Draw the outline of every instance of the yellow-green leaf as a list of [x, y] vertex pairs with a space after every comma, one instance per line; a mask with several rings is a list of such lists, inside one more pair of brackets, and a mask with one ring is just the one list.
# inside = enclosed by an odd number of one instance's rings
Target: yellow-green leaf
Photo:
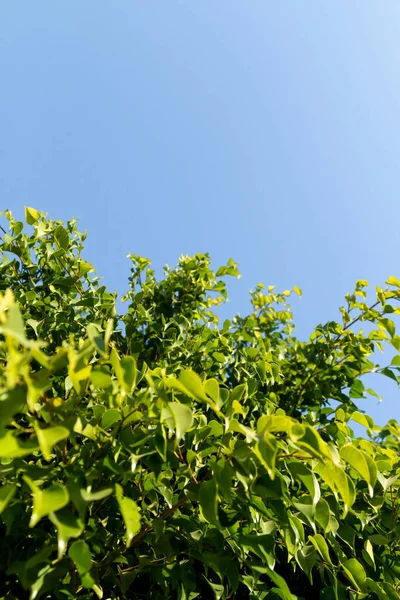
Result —
[[17, 437], [16, 433], [8, 429], [0, 438], [0, 458], [15, 458], [28, 455], [36, 451], [39, 447], [36, 439], [34, 440], [28, 440], [24, 441]]
[[184, 437], [185, 433], [192, 427], [193, 421], [193, 415], [191, 409], [187, 406], [183, 404], [175, 402], [169, 402], [168, 406], [173, 416], [175, 423], [176, 436], [178, 440]]
[[116, 492], [116, 496], [126, 529], [125, 539], [127, 548], [129, 547], [135, 535], [140, 531], [141, 525], [141, 518], [138, 506], [134, 500], [123, 495], [123, 489], [118, 483], [115, 488]]
[[180, 373], [179, 378], [180, 383], [183, 385], [188, 395], [198, 400], [208, 402], [209, 400], [204, 390], [202, 381], [198, 375], [194, 371], [190, 370], [185, 370]]
[[66, 508], [59, 511], [49, 514], [49, 518], [57, 529], [58, 545], [58, 558], [61, 559], [65, 552], [69, 540], [80, 536], [84, 528], [84, 522], [72, 513], [71, 509]]
[[40, 217], [40, 213], [35, 209], [34, 208], [25, 206], [24, 208], [25, 214], [25, 218], [26, 222], [30, 225], [34, 225], [36, 222]]
[[31, 488], [33, 497], [33, 509], [29, 525], [29, 527], [33, 527], [44, 517], [63, 508], [69, 501], [69, 494], [67, 489], [63, 486], [59, 484], [53, 484], [43, 490], [38, 487], [28, 477], [24, 477], [25, 480]]
[[349, 444], [341, 448], [340, 453], [342, 459], [346, 461], [368, 484], [371, 497], [373, 496], [373, 488], [377, 480], [377, 469], [375, 463], [369, 455], [355, 447], [354, 445]]
[[357, 590], [362, 590], [366, 582], [366, 574], [363, 566], [359, 562], [356, 558], [350, 558], [342, 563], [343, 569], [347, 577], [352, 583]]
[[400, 280], [393, 276], [390, 276], [387, 281], [386, 283], [388, 283], [390, 285], [397, 286], [395, 287], [400, 287]]
[[54, 238], [59, 248], [61, 248], [65, 250], [68, 249], [69, 243], [69, 236], [67, 231], [62, 225], [58, 225], [54, 231]]
[[318, 533], [312, 536], [309, 536], [309, 539], [312, 543], [317, 551], [321, 556], [329, 565], [333, 567], [333, 564], [330, 557], [328, 545], [327, 545], [326, 541], [322, 535]]
[[41, 429], [37, 423], [35, 423], [35, 429], [39, 444], [41, 450], [45, 459], [45, 460], [49, 461], [51, 458], [53, 447], [59, 442], [68, 438], [70, 434], [69, 430], [65, 427], [59, 425], [46, 428], [47, 429]]

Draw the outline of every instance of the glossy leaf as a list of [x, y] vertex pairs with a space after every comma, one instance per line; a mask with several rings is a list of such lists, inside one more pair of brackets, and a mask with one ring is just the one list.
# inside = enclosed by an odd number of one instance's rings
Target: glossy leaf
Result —
[[333, 564], [330, 557], [328, 545], [324, 537], [320, 534], [316, 534], [309, 537], [309, 540], [326, 563], [327, 563], [333, 568]]
[[366, 582], [366, 575], [365, 570], [358, 560], [354, 558], [350, 558], [342, 563], [343, 569], [347, 577], [356, 589], [363, 590]]

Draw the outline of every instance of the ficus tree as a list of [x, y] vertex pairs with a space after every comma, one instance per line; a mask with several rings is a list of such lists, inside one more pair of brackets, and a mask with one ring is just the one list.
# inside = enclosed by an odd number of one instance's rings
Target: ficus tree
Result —
[[[85, 238], [74, 219], [65, 224], [51, 220], [33, 208], [25, 208], [25, 223], [14, 219], [10, 211], [4, 212], [0, 244], [0, 597], [6, 599], [192, 599], [394, 599], [400, 598], [399, 450], [400, 430], [395, 420], [379, 428], [363, 410], [363, 399], [374, 390], [365, 387], [365, 374], [376, 373], [399, 382], [400, 342], [394, 323], [400, 311], [400, 281], [392, 276], [376, 293], [376, 300], [367, 302], [367, 281], [358, 281], [354, 292], [346, 296], [339, 320], [316, 326], [307, 341], [297, 339], [289, 302], [290, 293], [302, 294], [298, 287], [280, 293], [259, 284], [252, 293], [249, 314], [220, 322], [216, 308], [227, 299], [226, 277], [240, 274], [233, 259], [214, 272], [208, 254], [182, 258], [158, 280], [147, 259], [132, 254], [125, 315], [116, 314], [116, 294], [108, 292], [82, 255]], [[387, 347], [396, 350], [390, 364], [376, 365], [376, 355]], [[364, 427], [364, 436], [355, 436], [354, 424]]]

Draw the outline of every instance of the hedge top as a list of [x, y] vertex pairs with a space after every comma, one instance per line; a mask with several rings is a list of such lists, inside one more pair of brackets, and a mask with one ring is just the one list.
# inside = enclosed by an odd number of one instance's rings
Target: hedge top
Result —
[[[0, 598], [71, 598], [284, 599], [400, 598], [399, 455], [400, 428], [394, 419], [381, 429], [362, 410], [362, 399], [374, 390], [364, 388], [363, 376], [378, 373], [399, 382], [400, 353], [384, 366], [375, 364], [376, 349], [400, 348], [394, 320], [399, 313], [400, 281], [391, 276], [372, 302], [367, 303], [367, 281], [359, 281], [341, 309], [341, 321], [317, 326], [307, 342], [296, 339], [289, 301], [291, 292], [258, 285], [251, 294], [251, 312], [220, 323], [215, 308], [227, 298], [225, 277], [240, 275], [233, 259], [214, 272], [208, 255], [181, 257], [175, 269], [166, 268], [163, 280], [157, 280], [148, 259], [129, 254], [132, 263], [125, 315], [116, 315], [115, 295], [106, 290], [82, 255], [85, 236], [78, 231], [76, 221], [54, 222], [31, 207], [24, 210], [29, 230], [7, 210], [8, 229], [1, 227], [0, 303]], [[354, 436], [352, 421], [365, 426], [365, 437]], [[359, 328], [366, 321], [368, 334]]]

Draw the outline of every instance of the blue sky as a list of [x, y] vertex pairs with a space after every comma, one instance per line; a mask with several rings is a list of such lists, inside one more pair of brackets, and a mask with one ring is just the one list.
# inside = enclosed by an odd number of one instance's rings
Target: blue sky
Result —
[[[181, 253], [210, 252], [217, 267], [231, 256], [240, 263], [243, 279], [232, 282], [230, 311], [246, 312], [248, 289], [260, 281], [283, 289], [296, 284], [304, 290], [303, 300], [293, 302], [300, 337], [305, 337], [315, 324], [338, 317], [337, 307], [357, 279], [366, 278], [373, 288], [391, 274], [400, 276], [399, 254], [400, 180], [400, 4], [396, 1], [274, 2], [266, 0], [164, 1], [138, 0], [67, 2], [3, 2], [0, 8], [0, 203], [21, 215], [24, 204], [49, 212], [53, 219], [79, 218], [82, 229], [88, 229], [87, 255], [110, 288], [124, 292], [129, 271], [128, 251], [151, 257], [156, 267], [175, 263]], [[373, 402], [365, 404], [379, 423], [399, 416], [399, 393], [394, 383], [376, 380], [375, 388], [386, 397], [380, 408]]]

